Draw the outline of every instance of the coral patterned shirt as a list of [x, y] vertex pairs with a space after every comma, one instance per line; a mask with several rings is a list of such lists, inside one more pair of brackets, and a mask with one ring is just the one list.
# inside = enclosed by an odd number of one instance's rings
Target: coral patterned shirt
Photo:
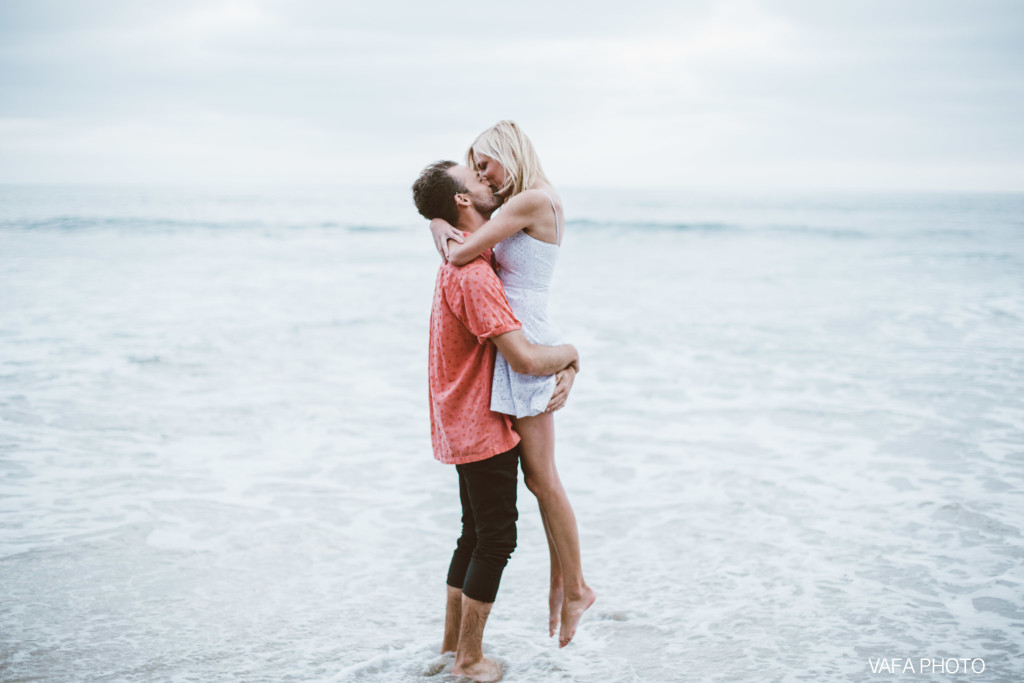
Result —
[[463, 464], [484, 460], [513, 448], [519, 441], [508, 416], [490, 410], [492, 378], [497, 348], [487, 339], [521, 328], [506, 299], [492, 262], [492, 254], [489, 250], [461, 268], [443, 263], [437, 276], [431, 313], [428, 368], [432, 444], [435, 458], [446, 464]]

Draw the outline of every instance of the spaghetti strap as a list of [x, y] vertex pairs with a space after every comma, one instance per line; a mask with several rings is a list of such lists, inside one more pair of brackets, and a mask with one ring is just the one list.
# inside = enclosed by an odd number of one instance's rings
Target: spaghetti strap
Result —
[[551, 204], [554, 214], [555, 221], [556, 227], [556, 245], [560, 246], [561, 239], [560, 232], [560, 228], [557, 210], [554, 202], [552, 197], [544, 190], [539, 190], [547, 196]]

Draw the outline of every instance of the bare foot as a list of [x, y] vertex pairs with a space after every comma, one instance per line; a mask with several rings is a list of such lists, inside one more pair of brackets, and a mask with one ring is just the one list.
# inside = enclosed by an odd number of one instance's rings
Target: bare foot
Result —
[[475, 662], [468, 664], [461, 664], [457, 662], [452, 670], [452, 675], [466, 677], [479, 683], [493, 683], [502, 679], [504, 671], [500, 663], [485, 657], [482, 657]]
[[434, 676], [450, 668], [455, 657], [455, 652], [446, 652], [441, 655], [430, 662], [423, 667], [422, 672], [423, 676], [427, 677]]
[[571, 641], [574, 636], [579, 622], [583, 614], [596, 600], [596, 594], [589, 586], [585, 586], [578, 596], [567, 595], [563, 605], [561, 615], [561, 624], [559, 645], [562, 649]]
[[562, 608], [564, 592], [562, 582], [558, 581], [552, 580], [549, 596], [549, 637], [553, 636], [559, 625]]

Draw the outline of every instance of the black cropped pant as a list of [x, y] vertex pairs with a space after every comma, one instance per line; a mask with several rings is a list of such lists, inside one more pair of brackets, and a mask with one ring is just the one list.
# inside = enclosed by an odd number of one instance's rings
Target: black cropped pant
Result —
[[462, 534], [458, 541], [449, 568], [447, 584], [455, 588], [460, 588], [467, 597], [486, 603], [494, 602], [503, 570], [516, 546], [516, 524], [518, 517], [516, 502], [518, 471], [518, 447], [509, 451], [478, 462], [457, 466], [462, 510]]

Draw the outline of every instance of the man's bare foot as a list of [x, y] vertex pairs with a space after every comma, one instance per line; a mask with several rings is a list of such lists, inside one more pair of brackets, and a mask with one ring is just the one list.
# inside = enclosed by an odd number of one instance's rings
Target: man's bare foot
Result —
[[552, 579], [549, 595], [549, 637], [553, 636], [559, 625], [562, 609], [564, 591], [562, 581]]
[[482, 657], [474, 663], [459, 663], [458, 660], [452, 670], [452, 675], [466, 677], [479, 683], [492, 683], [501, 680], [504, 672], [501, 664], [486, 657]]
[[439, 674], [450, 668], [455, 657], [455, 652], [446, 652], [437, 657], [422, 668], [422, 675], [426, 677], [434, 676]]
[[559, 645], [562, 649], [571, 641], [574, 636], [579, 622], [583, 614], [596, 600], [596, 594], [589, 586], [585, 586], [579, 595], [567, 595], [564, 601], [561, 614], [561, 624]]

